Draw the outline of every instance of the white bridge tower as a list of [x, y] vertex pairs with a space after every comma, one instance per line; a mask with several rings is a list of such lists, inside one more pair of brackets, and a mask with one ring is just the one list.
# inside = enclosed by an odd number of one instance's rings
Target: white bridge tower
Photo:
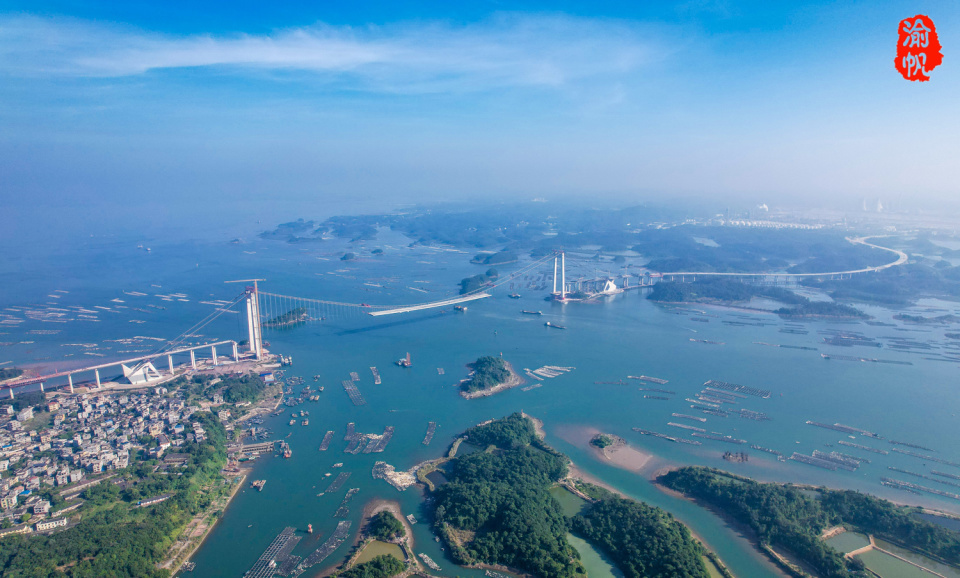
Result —
[[[565, 300], [566, 289], [565, 270], [565, 251], [560, 251], [556, 256], [555, 254], [554, 263], [553, 288], [553, 296], [561, 301]], [[558, 293], [557, 285], [558, 259], [559, 259], [560, 271], [560, 290]]]
[[258, 361], [261, 360], [263, 351], [262, 340], [262, 330], [259, 297], [257, 282], [266, 280], [264, 279], [249, 279], [245, 280], [229, 281], [225, 283], [252, 282], [254, 285], [246, 287], [246, 293], [247, 297], [246, 302], [248, 334], [248, 351], [253, 354]]

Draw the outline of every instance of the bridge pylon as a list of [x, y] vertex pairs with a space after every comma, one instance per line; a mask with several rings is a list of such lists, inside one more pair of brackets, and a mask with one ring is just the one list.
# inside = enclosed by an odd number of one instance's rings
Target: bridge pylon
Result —
[[[565, 268], [565, 253], [562, 249], [554, 252], [553, 283], [553, 289], [552, 294], [554, 298], [562, 302], [566, 300], [566, 294], [567, 290]], [[560, 270], [560, 290], [557, 289], [558, 273], [558, 263]]]
[[262, 359], [263, 348], [262, 345], [262, 330], [258, 287], [257, 282], [266, 280], [264, 279], [248, 279], [244, 280], [228, 281], [224, 283], [251, 282], [254, 284], [246, 287], [246, 302], [248, 333], [248, 351], [253, 354], [258, 361]]

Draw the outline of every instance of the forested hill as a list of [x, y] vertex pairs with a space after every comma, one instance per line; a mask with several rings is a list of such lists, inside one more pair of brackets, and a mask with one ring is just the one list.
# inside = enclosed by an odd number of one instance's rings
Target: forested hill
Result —
[[549, 486], [566, 475], [568, 459], [560, 454], [539, 449], [529, 444], [535, 437], [531, 423], [519, 414], [466, 431], [468, 442], [491, 448], [451, 460], [447, 471], [449, 482], [438, 487], [435, 494], [434, 515], [436, 528], [450, 546], [453, 557], [460, 564], [488, 563], [509, 566], [543, 577], [572, 577], [585, 575], [577, 553], [566, 540], [567, 524], [559, 505], [548, 492]]
[[687, 528], [661, 509], [601, 491], [603, 497], [570, 520], [572, 531], [592, 543], [606, 553], [627, 578], [704, 578], [707, 574], [702, 557], [705, 552], [699, 544], [693, 540]]
[[960, 534], [913, 516], [913, 509], [899, 506], [885, 500], [853, 491], [832, 490], [820, 488], [812, 495], [792, 486], [773, 483], [761, 483], [713, 469], [700, 467], [685, 467], [660, 476], [657, 482], [722, 510], [752, 529], [761, 543], [790, 551], [827, 578], [868, 577], [858, 559], [846, 559], [819, 538], [826, 527], [840, 524], [914, 549], [953, 564], [960, 564]]
[[568, 458], [543, 443], [537, 436], [530, 420], [517, 413], [470, 429], [464, 434], [468, 442], [486, 449], [451, 460], [445, 472], [449, 481], [435, 490], [434, 515], [436, 530], [446, 540], [456, 561], [461, 564], [500, 564], [547, 578], [585, 576], [578, 553], [565, 538], [571, 529], [609, 554], [627, 578], [709, 578], [702, 559], [703, 548], [691, 538], [687, 529], [659, 508], [606, 495], [574, 519], [564, 517], [560, 506], [548, 490], [567, 474]]
[[667, 302], [707, 302], [732, 303], [748, 301], [754, 297], [763, 297], [787, 304], [803, 304], [807, 299], [787, 289], [757, 284], [748, 284], [732, 279], [721, 277], [707, 277], [696, 281], [686, 282], [669, 282], [665, 281], [655, 284], [648, 298], [654, 301]]

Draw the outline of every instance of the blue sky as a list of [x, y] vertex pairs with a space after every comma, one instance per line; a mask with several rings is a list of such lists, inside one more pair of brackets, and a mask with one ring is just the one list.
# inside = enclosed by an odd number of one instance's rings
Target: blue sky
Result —
[[[960, 150], [957, 75], [953, 47], [960, 46], [957, 2], [647, 2], [462, 3], [402, 2], [30, 2], [0, 3], [0, 201], [12, 205], [103, 207], [107, 212], [124, 206], [271, 201], [292, 206], [488, 198], [576, 197], [622, 201], [695, 197], [775, 204], [831, 202], [855, 208], [864, 197], [934, 205], [957, 198]], [[928, 14], [937, 25], [945, 57], [928, 84], [905, 82], [893, 69], [897, 22], [916, 13]]]

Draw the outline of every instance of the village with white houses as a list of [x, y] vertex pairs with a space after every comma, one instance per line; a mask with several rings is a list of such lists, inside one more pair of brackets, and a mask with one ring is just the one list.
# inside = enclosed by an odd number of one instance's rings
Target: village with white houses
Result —
[[[176, 474], [176, 470], [189, 462], [191, 456], [179, 451], [186, 443], [204, 443], [208, 434], [203, 423], [208, 419], [219, 421], [232, 431], [230, 422], [242, 409], [251, 405], [249, 401], [224, 402], [223, 394], [215, 391], [205, 398], [187, 400], [191, 376], [180, 380], [130, 391], [94, 390], [70, 394], [34, 392], [18, 396], [18, 404], [6, 399], [0, 408], [0, 539], [7, 535], [51, 532], [71, 525], [71, 519], [85, 504], [85, 491], [99, 484], [116, 484], [122, 491], [131, 480], [120, 472], [140, 461], [150, 464], [154, 472]], [[136, 500], [135, 505], [145, 507], [168, 499], [171, 494], [160, 494]], [[208, 375], [202, 385], [209, 388], [222, 380]]]
[[[191, 417], [200, 407], [187, 407], [182, 399], [168, 396], [167, 387], [157, 387], [147, 393], [113, 395], [99, 394], [79, 394], [71, 396], [58, 396], [40, 403], [40, 407], [52, 416], [51, 427], [39, 431], [30, 428], [35, 416], [35, 407], [26, 407], [17, 412], [12, 404], [0, 406], [0, 481], [0, 522], [5, 528], [0, 531], [0, 536], [12, 532], [48, 531], [68, 524], [68, 514], [83, 504], [78, 497], [86, 487], [111, 479], [110, 472], [126, 468], [137, 451], [147, 449], [147, 455], [174, 464], [179, 460], [175, 450], [187, 441], [203, 441], [205, 432], [199, 423], [191, 422]], [[62, 503], [77, 502], [57, 510], [43, 495], [54, 493]], [[159, 444], [145, 449], [139, 440], [145, 434], [155, 438]]]

